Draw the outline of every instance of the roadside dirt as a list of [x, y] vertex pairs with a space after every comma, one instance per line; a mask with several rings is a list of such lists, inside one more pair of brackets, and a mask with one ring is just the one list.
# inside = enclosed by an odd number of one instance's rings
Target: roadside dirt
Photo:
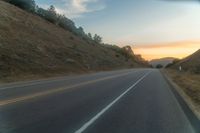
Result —
[[164, 70], [164, 73], [172, 80], [170, 81], [175, 83], [175, 88], [184, 99], [193, 111], [198, 117], [200, 120], [200, 75], [198, 75], [192, 74], [188, 72], [179, 72], [175, 70], [167, 69], [168, 70]]

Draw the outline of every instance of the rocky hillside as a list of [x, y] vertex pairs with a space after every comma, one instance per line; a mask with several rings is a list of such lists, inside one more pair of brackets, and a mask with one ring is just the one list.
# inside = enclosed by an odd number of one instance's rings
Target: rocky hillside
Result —
[[136, 61], [134, 55], [130, 55], [125, 49], [117, 47], [118, 46], [104, 45], [96, 44], [95, 42], [79, 37], [70, 32], [63, 29], [47, 21], [36, 15], [27, 12], [21, 9], [10, 4], [0, 0], [0, 74], [0, 80], [9, 77], [15, 76], [17, 77], [29, 75], [39, 75], [65, 73], [73, 73], [104, 70], [126, 68], [135, 67], [139, 67], [144, 66], [145, 63], [141, 63], [138, 61]]

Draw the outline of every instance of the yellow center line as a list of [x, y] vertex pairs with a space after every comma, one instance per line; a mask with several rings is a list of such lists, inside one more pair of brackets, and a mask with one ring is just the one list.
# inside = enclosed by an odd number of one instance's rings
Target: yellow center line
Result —
[[132, 72], [128, 72], [128, 73], [118, 75], [112, 76], [107, 77], [94, 80], [90, 81], [88, 81], [74, 85], [68, 86], [64, 88], [59, 88], [55, 89], [42, 92], [40, 92], [33, 94], [25, 96], [23, 96], [16, 98], [5, 100], [0, 101], [0, 106], [4, 106], [10, 104], [16, 103], [18, 102], [27, 100], [43, 96], [52, 94], [67, 90], [68, 89], [69, 89], [82, 86], [94, 83], [101, 81], [102, 81], [115, 78], [127, 75]]

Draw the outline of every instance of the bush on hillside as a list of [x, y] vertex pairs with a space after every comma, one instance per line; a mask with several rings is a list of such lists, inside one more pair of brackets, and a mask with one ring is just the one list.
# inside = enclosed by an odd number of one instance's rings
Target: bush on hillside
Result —
[[66, 17], [64, 16], [66, 15], [59, 15], [58, 25], [64, 29], [70, 31], [71, 32], [75, 31], [76, 27], [74, 22]]
[[121, 56], [120, 55], [126, 58], [124, 59], [127, 61], [130, 59], [135, 61], [135, 56], [130, 54], [130, 53], [123, 48], [120, 48], [119, 46], [107, 44], [104, 44], [103, 46], [108, 48], [111, 49], [117, 53], [118, 53], [116, 56], [117, 58]]
[[95, 34], [93, 38], [93, 39], [95, 42], [100, 44], [101, 42], [102, 44], [102, 38], [96, 34]]
[[196, 66], [194, 71], [196, 75], [197, 74], [200, 74], [200, 65], [199, 65], [197, 66]]
[[44, 15], [45, 19], [54, 24], [58, 24], [57, 23], [59, 19], [58, 20], [58, 15], [57, 14], [54, 6], [52, 4], [47, 10], [47, 12], [45, 16]]
[[158, 69], [164, 68], [163, 67], [163, 65], [159, 64], [155, 67]]
[[8, 0], [8, 2], [23, 9], [30, 12], [35, 12], [35, 9], [36, 5], [34, 0]]

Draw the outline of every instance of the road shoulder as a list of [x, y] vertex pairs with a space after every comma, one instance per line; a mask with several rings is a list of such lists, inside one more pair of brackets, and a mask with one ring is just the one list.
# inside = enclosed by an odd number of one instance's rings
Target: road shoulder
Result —
[[186, 115], [190, 121], [192, 125], [196, 131], [198, 133], [200, 132], [200, 113], [196, 106], [194, 104], [189, 96], [184, 92], [182, 88], [173, 81], [170, 77], [168, 72], [163, 70], [161, 70], [161, 72], [166, 80], [167, 80], [168, 83], [171, 87], [172, 91], [176, 97], [179, 103], [184, 111]]

